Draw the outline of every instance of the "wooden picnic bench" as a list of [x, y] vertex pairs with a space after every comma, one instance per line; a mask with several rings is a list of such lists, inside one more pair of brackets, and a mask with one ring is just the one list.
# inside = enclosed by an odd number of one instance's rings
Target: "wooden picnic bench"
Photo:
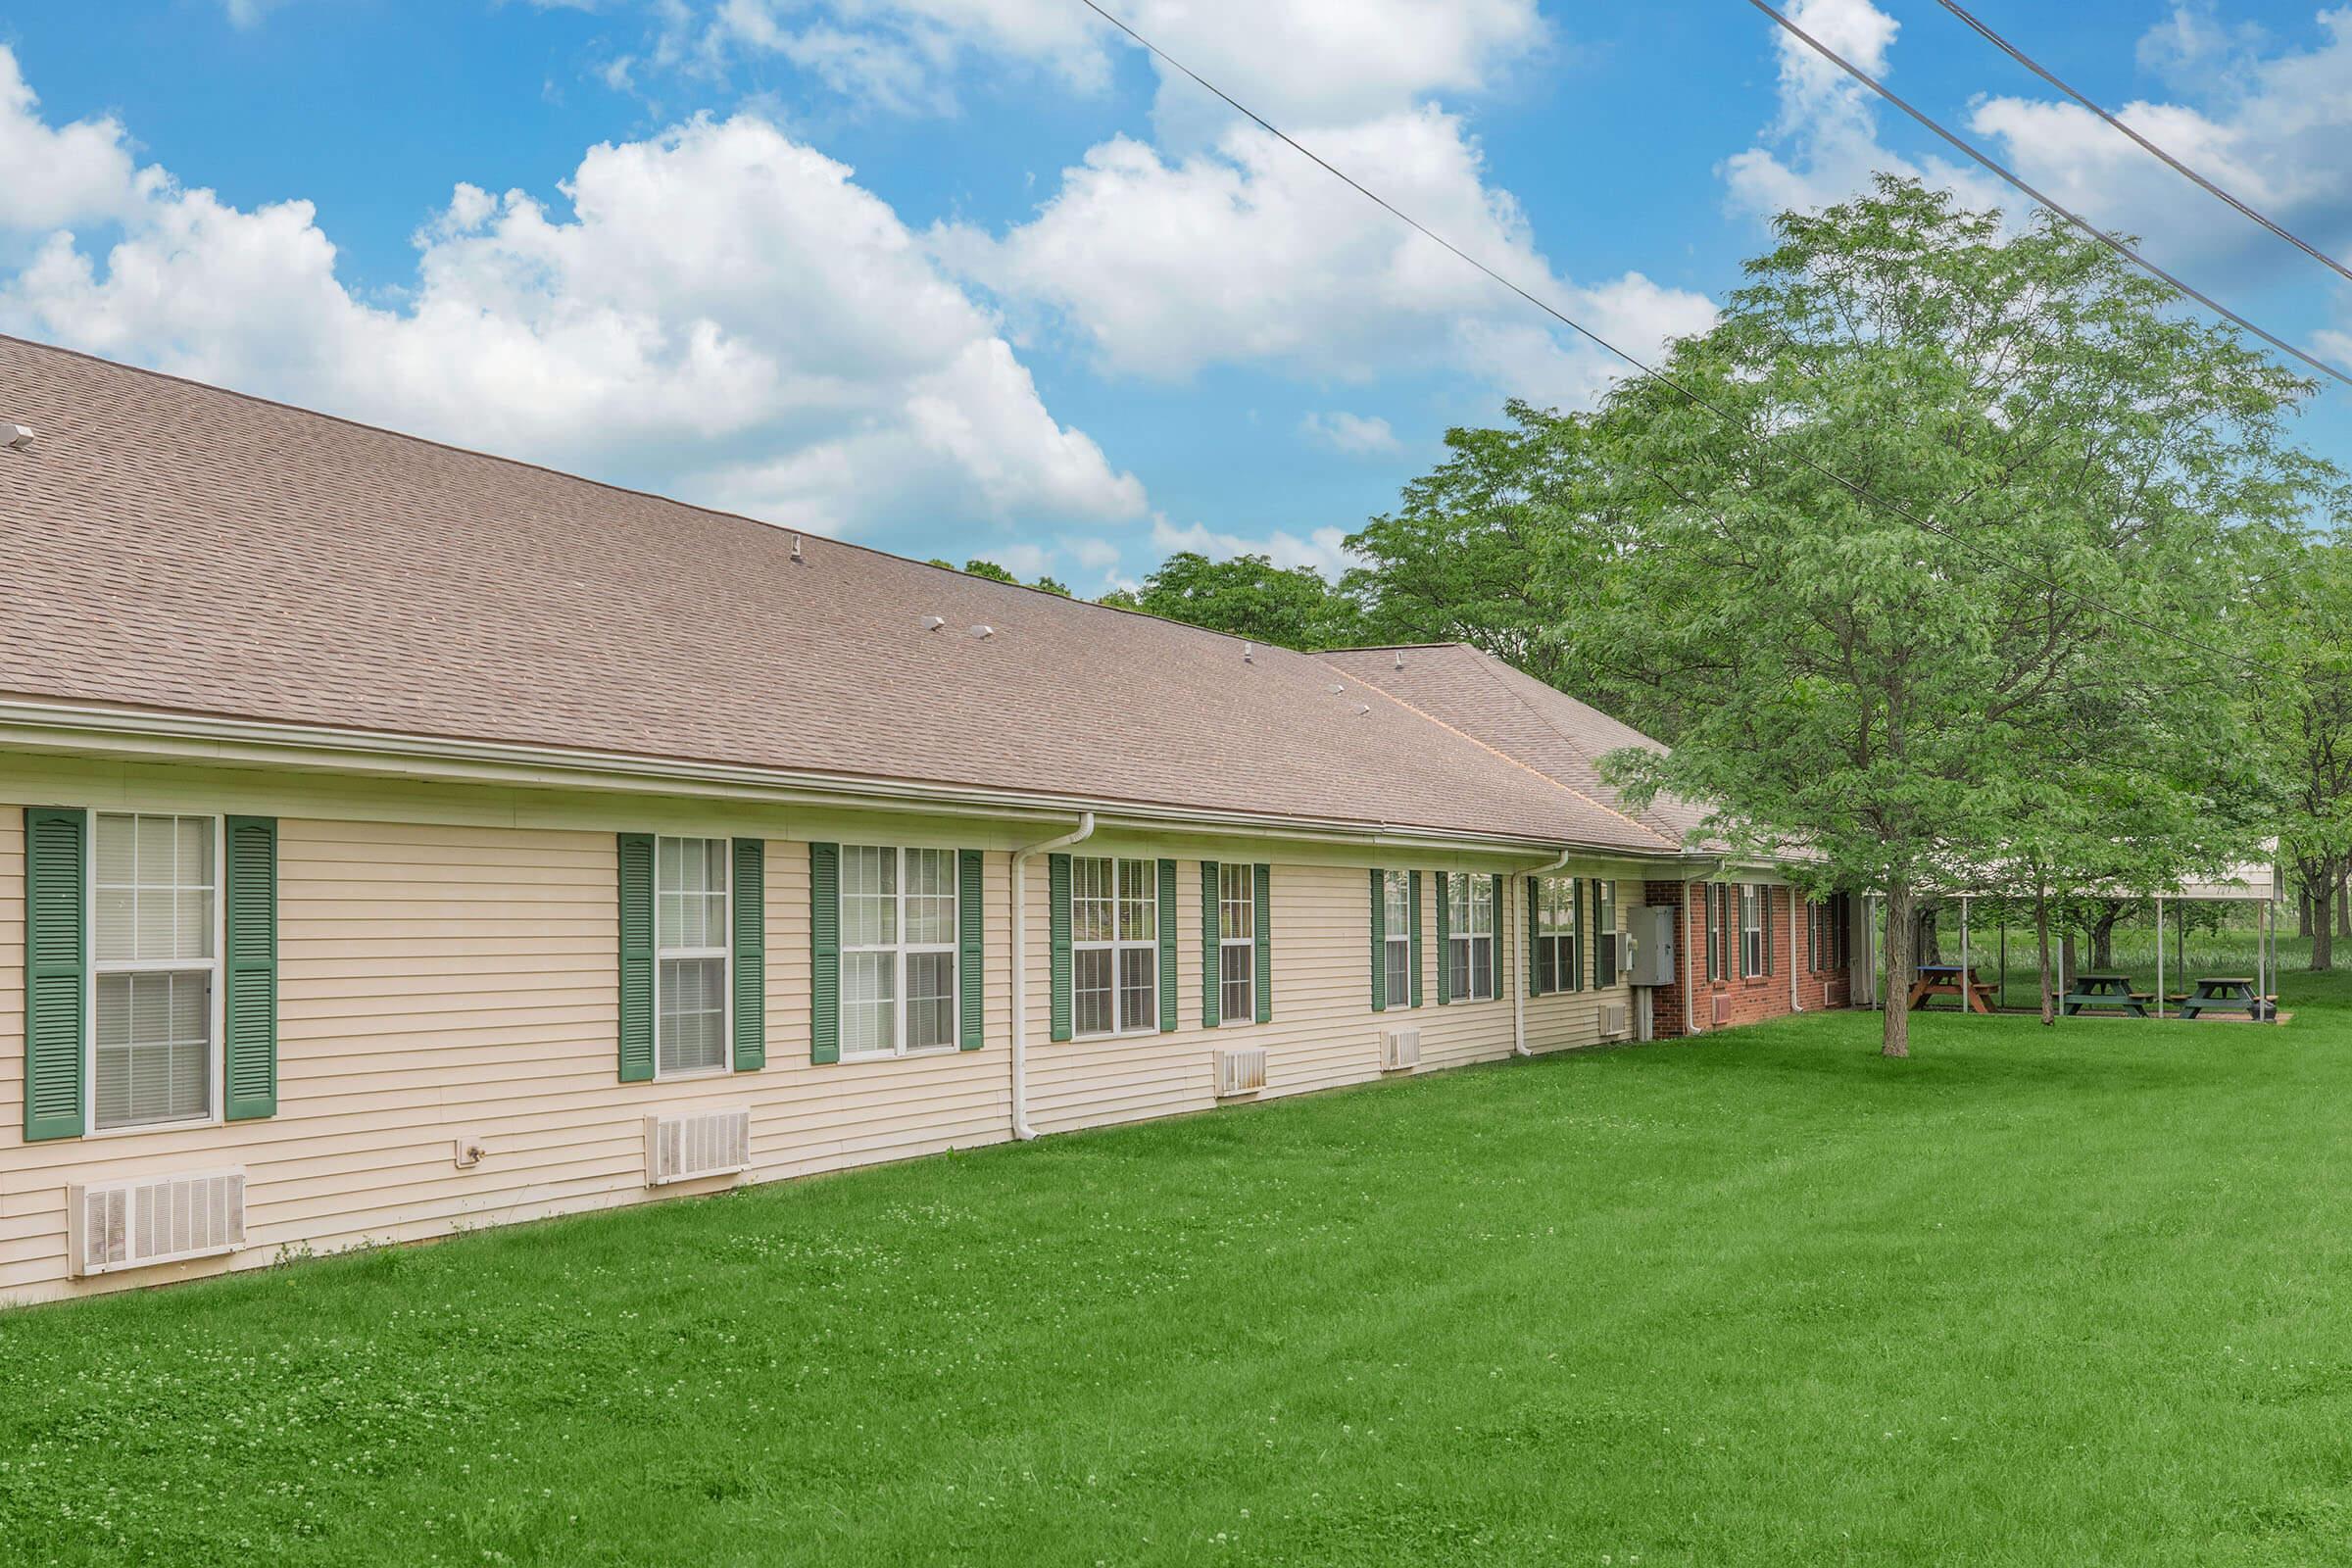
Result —
[[2183, 1018], [2195, 1018], [2206, 1012], [2242, 1012], [2251, 1019], [2264, 1020], [2276, 1016], [2277, 995], [2257, 996], [2254, 978], [2246, 976], [2201, 977], [2194, 981], [2195, 994], [2173, 999]]
[[1907, 999], [1908, 1010], [1922, 1009], [1936, 996], [1949, 996], [1957, 1000], [1965, 997], [1964, 1009], [1988, 1015], [1994, 1010], [1990, 1002], [1997, 987], [1981, 979], [1973, 965], [1967, 967], [1964, 980], [1961, 964], [1921, 964]]
[[2147, 1015], [2147, 1004], [2155, 1000], [2154, 993], [2133, 990], [2131, 978], [2123, 974], [2081, 973], [2074, 976], [2073, 987], [2063, 1000], [2063, 1012], [2069, 1016], [2078, 1015], [2083, 1007], [2117, 1009], [2144, 1019]]

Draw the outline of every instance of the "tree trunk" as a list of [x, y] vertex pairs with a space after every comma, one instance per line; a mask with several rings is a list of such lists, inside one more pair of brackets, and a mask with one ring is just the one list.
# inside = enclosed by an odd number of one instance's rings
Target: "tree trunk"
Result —
[[2328, 972], [2333, 968], [2332, 944], [2336, 928], [2331, 907], [2339, 891], [2339, 874], [2333, 865], [2323, 861], [2321, 877], [2317, 878], [2311, 952], [2308, 968], [2312, 972]]
[[2105, 901], [2100, 906], [2100, 912], [2091, 929], [2092, 968], [2102, 971], [2111, 970], [2114, 966], [2112, 948], [2113, 931], [2124, 910], [2124, 905], [2118, 901]]
[[1917, 942], [1915, 952], [1917, 962], [1924, 964], [1935, 964], [1943, 962], [1940, 950], [1940, 904], [1932, 904], [1919, 911], [1916, 918]]
[[1886, 897], [1885, 929], [1886, 958], [1886, 995], [1883, 1012], [1882, 1057], [1908, 1057], [1909, 993], [1913, 977], [1912, 944], [1915, 931], [1912, 891], [1906, 880], [1890, 880]]
[[2078, 974], [2081, 967], [2074, 929], [2070, 925], [2061, 927], [2059, 975], [2061, 979], [2068, 979]]
[[2034, 919], [2038, 950], [2038, 956], [2041, 1022], [2046, 1026], [2054, 1025], [2057, 1017], [2057, 1000], [2053, 980], [2048, 899], [2046, 893], [2037, 890], [2034, 905]]
[[2309, 939], [2314, 934], [2313, 900], [2308, 888], [2299, 888], [2297, 895], [2298, 920], [2298, 936]]
[[2336, 890], [2337, 923], [2335, 935], [2352, 939], [2352, 874], [2338, 879]]

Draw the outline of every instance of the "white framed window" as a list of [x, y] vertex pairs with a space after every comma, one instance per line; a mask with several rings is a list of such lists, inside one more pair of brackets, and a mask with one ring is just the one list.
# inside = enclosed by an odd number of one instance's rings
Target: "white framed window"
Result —
[[1535, 880], [1534, 990], [1541, 995], [1577, 989], [1580, 980], [1578, 944], [1581, 881], [1570, 876], [1544, 876]]
[[888, 1056], [952, 1048], [956, 1044], [957, 930], [956, 851], [844, 845], [840, 853], [841, 941], [840, 1042], [843, 1058]]
[[1073, 858], [1071, 894], [1073, 979], [1073, 1032], [1078, 1036], [1117, 1034], [1157, 1029], [1158, 949], [1156, 863], [1151, 859]]
[[1619, 938], [1617, 926], [1617, 891], [1615, 881], [1599, 877], [1593, 881], [1593, 928], [1592, 934], [1593, 953], [1593, 983], [1599, 987], [1615, 986], [1620, 978]]
[[1254, 873], [1252, 864], [1225, 862], [1219, 864], [1218, 942], [1221, 1024], [1253, 1022], [1255, 1017], [1255, 927]]
[[92, 1129], [99, 1131], [219, 1119], [220, 983], [219, 819], [208, 816], [139, 813], [97, 813], [91, 852], [92, 1004], [87, 1080], [92, 1086]]
[[1458, 873], [1447, 877], [1449, 994], [1453, 1000], [1487, 1000], [1494, 997], [1493, 960], [1495, 920], [1493, 877]]
[[656, 969], [657, 1077], [679, 1076], [723, 1070], [728, 1064], [729, 964], [728, 926], [730, 882], [728, 845], [724, 839], [660, 837], [656, 846]]
[[1383, 874], [1383, 982], [1385, 1006], [1395, 1008], [1410, 1005], [1411, 966], [1410, 933], [1412, 914], [1409, 872], [1386, 870]]
[[1742, 884], [1738, 888], [1741, 973], [1745, 977], [1756, 977], [1765, 974], [1765, 943], [1763, 906], [1764, 889], [1758, 884]]

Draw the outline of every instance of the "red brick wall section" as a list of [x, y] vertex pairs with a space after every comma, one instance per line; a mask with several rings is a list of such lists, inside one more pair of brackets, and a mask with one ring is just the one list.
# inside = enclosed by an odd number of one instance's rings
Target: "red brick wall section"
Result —
[[[1695, 1025], [1701, 1034], [1717, 1026], [1717, 1001], [1721, 1002], [1722, 1028], [1788, 1015], [1791, 1010], [1790, 969], [1796, 969], [1795, 1003], [1805, 1011], [1847, 1005], [1848, 983], [1844, 971], [1805, 969], [1808, 920], [1805, 905], [1789, 887], [1768, 887], [1773, 958], [1771, 974], [1752, 978], [1737, 975], [1711, 982], [1705, 978], [1705, 914], [1699, 883], [1651, 881], [1645, 885], [1645, 903], [1651, 906], [1680, 909], [1678, 984], [1656, 990], [1653, 1000], [1653, 1035], [1664, 1040], [1689, 1034], [1693, 1012], [1690, 1003], [1691, 988], [1696, 988]], [[1738, 968], [1736, 938], [1731, 966]]]

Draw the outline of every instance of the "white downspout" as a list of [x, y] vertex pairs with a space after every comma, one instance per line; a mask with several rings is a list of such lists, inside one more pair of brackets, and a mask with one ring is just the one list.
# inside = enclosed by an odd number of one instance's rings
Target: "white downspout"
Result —
[[[1532, 1056], [1526, 1038], [1525, 1002], [1528, 989], [1532, 951], [1521, 951], [1513, 991], [1514, 1012], [1514, 1035], [1513, 1055], [1519, 1057]], [[1565, 867], [1572, 852], [1564, 848], [1555, 858], [1515, 874], [1513, 880], [1519, 886], [1522, 903], [1527, 899], [1526, 881], [1530, 877], [1547, 874]], [[1518, 923], [1522, 936], [1531, 929], [1528, 910], [1523, 908]], [[1580, 908], [1577, 913], [1580, 923], [1590, 910]], [[1592, 934], [1587, 932], [1588, 952]]]
[[[1706, 906], [1707, 889], [1703, 883], [1693, 881], [1684, 883], [1684, 904], [1680, 913], [1686, 939], [1685, 946], [1686, 1037], [1691, 1037], [1700, 1032], [1697, 1020], [1696, 996], [1698, 969], [1693, 966], [1701, 962], [1700, 948], [1707, 938], [1704, 926], [1711, 913]], [[1694, 889], [1701, 893], [1700, 907], [1695, 916], [1691, 910], [1690, 894]]]
[[1025, 861], [1036, 854], [1063, 849], [1088, 839], [1096, 829], [1096, 814], [1086, 810], [1074, 831], [1015, 850], [1010, 857], [1009, 877], [1011, 907], [1011, 982], [1010, 1087], [1012, 1135], [1016, 1141], [1031, 1141], [1038, 1135], [1028, 1122], [1026, 1107], [1026, 979], [1027, 967], [1026, 931]]

